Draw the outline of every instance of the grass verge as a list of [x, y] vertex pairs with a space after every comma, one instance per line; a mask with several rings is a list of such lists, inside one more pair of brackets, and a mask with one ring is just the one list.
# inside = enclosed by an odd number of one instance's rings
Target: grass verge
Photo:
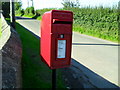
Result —
[[[21, 17], [33, 18], [34, 19], [41, 20], [42, 16], [30, 15], [24, 15]], [[18, 16], [22, 16], [19, 14], [15, 15]]]
[[24, 15], [21, 17], [26, 17], [35, 19], [40, 20], [41, 20], [42, 16], [30, 15]]
[[21, 17], [26, 17], [31, 18], [35, 16], [33, 15], [24, 15]]
[[113, 32], [109, 32], [104, 30], [104, 31], [96, 29], [97, 30], [86, 27], [83, 27], [79, 25], [75, 24], [73, 26], [73, 31], [81, 33], [81, 34], [85, 34], [90, 36], [97, 37], [102, 39], [107, 40], [118, 43], [118, 31], [117, 33]]
[[[19, 34], [22, 41], [23, 54], [22, 55], [22, 82], [23, 88], [51, 88], [51, 83], [52, 77], [51, 79], [52, 75], [51, 70], [47, 67], [48, 66], [44, 64], [40, 59], [39, 51], [40, 49], [39, 39], [37, 38], [28, 31], [18, 23], [16, 23], [16, 29]], [[61, 72], [59, 71], [57, 71], [57, 87], [60, 88], [65, 88], [65, 86], [61, 76]]]

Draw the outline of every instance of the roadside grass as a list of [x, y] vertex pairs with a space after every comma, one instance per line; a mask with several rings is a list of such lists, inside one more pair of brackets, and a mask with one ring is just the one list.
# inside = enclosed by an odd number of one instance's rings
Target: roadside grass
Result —
[[8, 21], [9, 24], [10, 22], [10, 18], [6, 18], [4, 19]]
[[[21, 17], [33, 18], [34, 19], [41, 20], [42, 16], [30, 15], [24, 15]], [[15, 15], [18, 16], [22, 16], [19, 14]]]
[[21, 16], [21, 14], [17, 14], [14, 16]]
[[35, 19], [40, 20], [42, 19], [42, 16], [39, 16]]
[[[77, 24], [74, 24], [73, 27], [73, 31], [78, 32], [82, 34], [85, 34], [90, 36], [97, 37], [102, 39], [107, 40], [118, 43], [118, 31], [115, 35], [114, 33], [116, 32], [110, 32], [109, 30], [109, 32], [105, 30], [104, 31], [96, 29], [94, 30], [90, 28], [86, 27], [83, 27]], [[106, 34], [106, 32], [107, 32], [107, 33]]]
[[[28, 31], [18, 23], [16, 23], [16, 29], [19, 34], [22, 41], [22, 47], [23, 51], [22, 58], [22, 84], [23, 88], [51, 88], [52, 80], [52, 73], [50, 69], [49, 70], [48, 66], [43, 63], [40, 58], [40, 54], [39, 52], [40, 48], [39, 39], [37, 38]], [[57, 87], [60, 88], [65, 88], [65, 85], [61, 75], [62, 75], [60, 71], [58, 69], [57, 72]]]
[[35, 19], [40, 20], [41, 20], [42, 16], [30, 15], [24, 15], [21, 17], [26, 17]]
[[24, 15], [21, 17], [26, 17], [31, 18], [35, 16], [33, 15]]

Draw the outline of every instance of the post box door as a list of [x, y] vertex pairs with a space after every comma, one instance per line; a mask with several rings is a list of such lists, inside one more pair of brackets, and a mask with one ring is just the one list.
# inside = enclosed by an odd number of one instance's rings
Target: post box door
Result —
[[72, 36], [72, 25], [66, 24], [53, 24], [52, 28], [54, 28], [52, 29], [57, 31], [54, 33], [52, 33], [51, 38], [52, 39], [51, 44], [52, 42], [51, 49], [52, 47], [51, 54], [52, 54], [51, 57], [51, 62], [52, 66], [56, 67], [60, 66], [61, 67], [68, 66], [70, 65], [71, 57], [71, 50]]

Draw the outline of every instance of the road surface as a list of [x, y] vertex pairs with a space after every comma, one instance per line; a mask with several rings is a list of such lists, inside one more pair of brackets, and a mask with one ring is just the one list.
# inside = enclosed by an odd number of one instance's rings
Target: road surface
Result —
[[[73, 32], [72, 50], [72, 58], [80, 63], [94, 72], [107, 80], [117, 85], [118, 85], [118, 45], [115, 43], [109, 41], [103, 40], [89, 36], [85, 35], [82, 35], [76, 32]], [[27, 29], [31, 31], [35, 34], [39, 36], [40, 36], [40, 21], [34, 19], [24, 18], [21, 19], [19, 16], [17, 19], [17, 23], [18, 22], [23, 26], [27, 28]]]

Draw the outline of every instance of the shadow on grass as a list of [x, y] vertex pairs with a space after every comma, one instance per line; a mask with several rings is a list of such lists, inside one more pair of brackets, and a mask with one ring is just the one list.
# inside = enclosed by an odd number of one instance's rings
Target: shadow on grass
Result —
[[[34, 34], [32, 34], [19, 24], [17, 22], [16, 25], [16, 29], [19, 34], [22, 41], [23, 54], [22, 55], [22, 79], [23, 83], [22, 81], [23, 88], [51, 88], [51, 83], [52, 77], [51, 79], [52, 75], [50, 74], [52, 74], [50, 69], [40, 60], [40, 53], [39, 55], [40, 47], [39, 40], [38, 36], [37, 39]], [[60, 76], [58, 75], [57, 87], [60, 88], [65, 88], [65, 87], [62, 80]]]
[[41, 15], [37, 14], [31, 18], [36, 19]]
[[33, 21], [33, 18], [29, 18], [25, 17], [16, 16], [16, 20], [20, 19], [25, 20], [26, 19], [27, 20], [31, 20], [32, 19]]

